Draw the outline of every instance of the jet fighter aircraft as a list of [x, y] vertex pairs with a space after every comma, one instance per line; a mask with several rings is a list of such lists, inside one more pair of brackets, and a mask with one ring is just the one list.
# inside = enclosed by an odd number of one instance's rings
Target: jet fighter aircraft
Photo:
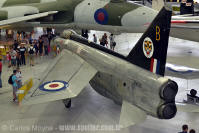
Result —
[[169, 34], [170, 30], [171, 12], [163, 8], [129, 54], [128, 56], [124, 56], [113, 51], [91, 42], [85, 39], [71, 31], [64, 31], [60, 37], [55, 38], [52, 42], [52, 44], [61, 46], [62, 52], [46, 70], [24, 98], [21, 104], [28, 105], [63, 99], [72, 98], [76, 97], [88, 83], [100, 94], [111, 99], [117, 103], [122, 104], [122, 108], [120, 120], [120, 124], [125, 127], [144, 121], [147, 114], [160, 119], [170, 119], [174, 117], [176, 113], [175, 97], [177, 93], [178, 89], [177, 83], [165, 77], [164, 76], [167, 52]]

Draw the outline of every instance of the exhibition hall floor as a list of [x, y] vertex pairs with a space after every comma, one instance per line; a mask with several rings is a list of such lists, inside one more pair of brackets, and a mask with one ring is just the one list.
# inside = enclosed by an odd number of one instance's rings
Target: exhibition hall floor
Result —
[[[199, 113], [188, 113], [178, 112], [175, 118], [168, 120], [161, 120], [148, 116], [146, 121], [141, 124], [132, 126], [122, 129], [115, 128], [118, 126], [119, 122], [121, 106], [117, 105], [112, 101], [100, 95], [93, 90], [89, 84], [76, 98], [72, 99], [72, 107], [67, 110], [61, 100], [47, 103], [29, 106], [22, 106], [20, 107], [16, 104], [12, 102], [12, 91], [11, 86], [7, 85], [8, 78], [12, 72], [11, 68], [9, 69], [5, 66], [3, 66], [2, 78], [4, 87], [0, 89], [0, 133], [19, 133], [46, 132], [54, 133], [71, 132], [75, 133], [80, 131], [89, 132], [127, 133], [175, 133], [181, 131], [181, 126], [184, 124], [188, 124], [190, 128], [192, 128], [199, 132]], [[167, 62], [177, 64], [184, 65], [199, 69], [199, 43], [182, 40], [178, 39], [170, 38]], [[36, 60], [37, 63], [33, 68], [28, 65], [21, 68], [22, 74], [24, 79], [27, 79], [31, 77], [38, 78], [48, 65], [53, 59], [52, 57], [44, 57]], [[139, 38], [141, 34], [122, 34], [116, 36], [115, 41], [117, 42], [116, 51], [125, 54], [129, 52]], [[181, 101], [186, 98], [187, 89], [197, 89], [199, 92], [199, 79], [191, 80], [188, 81], [184, 79], [172, 78], [174, 80], [179, 84], [179, 91], [177, 95], [176, 101]], [[91, 34], [96, 33], [98, 38], [104, 33], [100, 32], [97, 32], [92, 31]], [[95, 129], [100, 126], [102, 128]], [[92, 41], [92, 34], [90, 38]]]

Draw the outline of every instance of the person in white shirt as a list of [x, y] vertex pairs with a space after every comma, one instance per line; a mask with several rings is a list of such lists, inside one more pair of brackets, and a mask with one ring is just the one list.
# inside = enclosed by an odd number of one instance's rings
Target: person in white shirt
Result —
[[31, 44], [29, 48], [28, 49], [30, 60], [30, 66], [34, 66], [34, 57], [35, 49], [32, 44]]
[[114, 50], [115, 44], [113, 43], [115, 43], [114, 39], [114, 35], [112, 33], [109, 37], [110, 41], [110, 49]]

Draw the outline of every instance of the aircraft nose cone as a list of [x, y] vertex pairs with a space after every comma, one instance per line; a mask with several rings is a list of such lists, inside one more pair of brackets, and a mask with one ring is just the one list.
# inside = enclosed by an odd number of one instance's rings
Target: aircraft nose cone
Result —
[[168, 102], [171, 101], [175, 101], [175, 97], [178, 91], [178, 86], [176, 82], [170, 80], [162, 89], [160, 93], [160, 97], [166, 101]]
[[176, 103], [166, 103], [168, 104], [161, 105], [158, 111], [159, 118], [162, 119], [169, 119], [173, 118], [176, 114], [177, 110], [177, 108], [175, 104]]

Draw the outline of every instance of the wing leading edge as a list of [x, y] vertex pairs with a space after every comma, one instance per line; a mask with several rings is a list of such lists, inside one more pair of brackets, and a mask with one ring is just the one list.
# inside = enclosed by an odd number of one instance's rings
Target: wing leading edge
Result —
[[[24, 98], [21, 103], [22, 105], [26, 105], [37, 104], [52, 101], [63, 99], [72, 98], [77, 96], [89, 82], [97, 72], [97, 70], [95, 69], [77, 55], [73, 54], [67, 50], [63, 50], [61, 54], [54, 60], [48, 68], [42, 75], [40, 79], [36, 83], [30, 90], [29, 92]], [[65, 89], [59, 89], [59, 86], [55, 86], [60, 84], [58, 83], [61, 82], [61, 83], [60, 87]], [[64, 88], [64, 84], [66, 83], [66, 84]], [[48, 87], [51, 86], [51, 88]]]
[[3, 26], [12, 24], [16, 23], [30, 20], [44, 17], [54, 14], [55, 14], [59, 11], [50, 11], [48, 12], [40, 13], [31, 15], [25, 16], [20, 17], [12, 18], [5, 20], [0, 21], [0, 26]]

